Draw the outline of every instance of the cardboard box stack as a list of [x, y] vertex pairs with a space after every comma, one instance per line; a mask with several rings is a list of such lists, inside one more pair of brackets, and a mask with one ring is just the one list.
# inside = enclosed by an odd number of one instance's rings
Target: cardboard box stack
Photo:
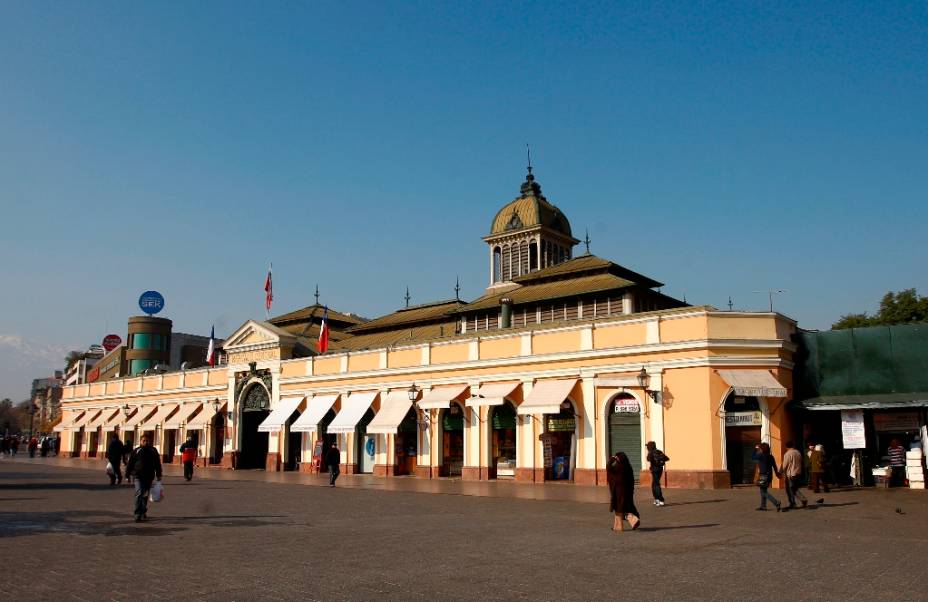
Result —
[[906, 476], [909, 482], [910, 488], [917, 489], [925, 489], [925, 473], [923, 459], [923, 450], [920, 448], [916, 448], [906, 452]]

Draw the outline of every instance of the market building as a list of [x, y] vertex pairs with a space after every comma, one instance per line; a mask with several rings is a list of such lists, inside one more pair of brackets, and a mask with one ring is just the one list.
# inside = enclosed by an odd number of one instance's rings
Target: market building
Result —
[[168, 461], [177, 461], [177, 447], [189, 433], [197, 439], [203, 464], [241, 469], [314, 471], [325, 442], [338, 441], [345, 473], [368, 473], [382, 477], [513, 479], [526, 482], [567, 481], [579, 484], [605, 484], [605, 462], [612, 453], [624, 450], [647, 482], [644, 443], [653, 439], [672, 459], [666, 470], [669, 486], [711, 488], [746, 482], [745, 461], [759, 440], [770, 442], [776, 455], [793, 432], [786, 404], [791, 399], [795, 322], [777, 313], [725, 311], [690, 305], [661, 293], [660, 282], [585, 251], [579, 255], [567, 216], [544, 197], [530, 171], [517, 196], [493, 217], [488, 236], [488, 289], [471, 303], [458, 298], [407, 307], [371, 320], [329, 308], [330, 348], [318, 354], [317, 340], [324, 308], [317, 304], [266, 321], [249, 320], [228, 336], [222, 347], [226, 362], [219, 367], [130, 376], [63, 389], [62, 449], [86, 458], [102, 453], [106, 433], [117, 430], [128, 440], [149, 431]]

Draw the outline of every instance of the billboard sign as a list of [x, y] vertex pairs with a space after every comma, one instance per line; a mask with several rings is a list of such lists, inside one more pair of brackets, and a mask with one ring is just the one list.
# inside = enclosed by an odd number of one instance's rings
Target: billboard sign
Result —
[[122, 343], [122, 340], [120, 336], [116, 334], [108, 334], [103, 338], [102, 343], [103, 348], [108, 352], [112, 351]]
[[149, 315], [153, 315], [159, 313], [164, 308], [164, 298], [158, 291], [146, 291], [139, 297], [139, 306], [142, 311]]

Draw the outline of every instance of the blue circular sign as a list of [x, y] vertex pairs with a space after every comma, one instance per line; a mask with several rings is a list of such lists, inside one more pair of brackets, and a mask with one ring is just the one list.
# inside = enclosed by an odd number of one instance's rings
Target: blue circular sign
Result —
[[143, 312], [152, 315], [159, 313], [164, 308], [164, 298], [158, 291], [146, 291], [139, 297], [139, 306]]
[[373, 457], [375, 452], [375, 444], [374, 437], [368, 436], [367, 440], [365, 444], [365, 450], [369, 456]]

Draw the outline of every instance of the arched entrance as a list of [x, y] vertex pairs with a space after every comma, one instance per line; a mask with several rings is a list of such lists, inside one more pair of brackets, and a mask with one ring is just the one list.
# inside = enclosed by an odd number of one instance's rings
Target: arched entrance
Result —
[[489, 421], [491, 429], [489, 478], [514, 478], [515, 474], [517, 446], [516, 411], [512, 403], [507, 400], [500, 406], [491, 406]]
[[418, 422], [416, 411], [412, 406], [398, 427], [395, 437], [395, 475], [410, 475], [415, 473], [417, 457]]
[[730, 473], [731, 485], [752, 484], [754, 463], [752, 458], [756, 445], [762, 441], [762, 414], [759, 401], [756, 397], [749, 397], [737, 396], [732, 390], [725, 400], [724, 409], [726, 452], [727, 467]]
[[358, 470], [361, 473], [373, 473], [376, 448], [376, 435], [368, 435], [366, 431], [375, 414], [372, 408], [368, 408], [356, 427], [355, 436], [357, 446]]
[[241, 417], [240, 421], [241, 441], [240, 453], [236, 469], [264, 469], [266, 465], [266, 457], [268, 449], [268, 432], [258, 432], [258, 426], [269, 416], [269, 398], [268, 391], [260, 384], [256, 383], [251, 386], [242, 397], [241, 404]]
[[544, 476], [546, 481], [568, 480], [572, 478], [576, 455], [576, 432], [577, 424], [575, 411], [571, 401], [566, 401], [561, 404], [561, 411], [557, 414], [544, 414], [545, 428], [542, 438], [545, 458]]
[[623, 452], [627, 455], [634, 472], [636, 484], [639, 480], [642, 467], [642, 454], [643, 444], [641, 438], [641, 406], [635, 397], [627, 393], [619, 393], [608, 402], [606, 409], [606, 414], [608, 418], [608, 453], [610, 457], [616, 453]]
[[291, 426], [297, 420], [301, 414], [297, 409], [291, 415], [285, 423], [283, 428], [280, 434], [286, 434], [286, 440], [285, 455], [282, 467], [284, 471], [292, 471], [297, 469], [301, 457], [303, 433], [291, 431]]
[[439, 419], [442, 432], [441, 440], [442, 462], [440, 472], [440, 476], [461, 476], [464, 460], [464, 408], [457, 402], [451, 402], [449, 408], [441, 410]]
[[211, 437], [211, 446], [212, 454], [210, 462], [213, 464], [219, 464], [222, 462], [225, 432], [225, 422], [224, 411], [220, 411], [212, 418], [210, 435]]

